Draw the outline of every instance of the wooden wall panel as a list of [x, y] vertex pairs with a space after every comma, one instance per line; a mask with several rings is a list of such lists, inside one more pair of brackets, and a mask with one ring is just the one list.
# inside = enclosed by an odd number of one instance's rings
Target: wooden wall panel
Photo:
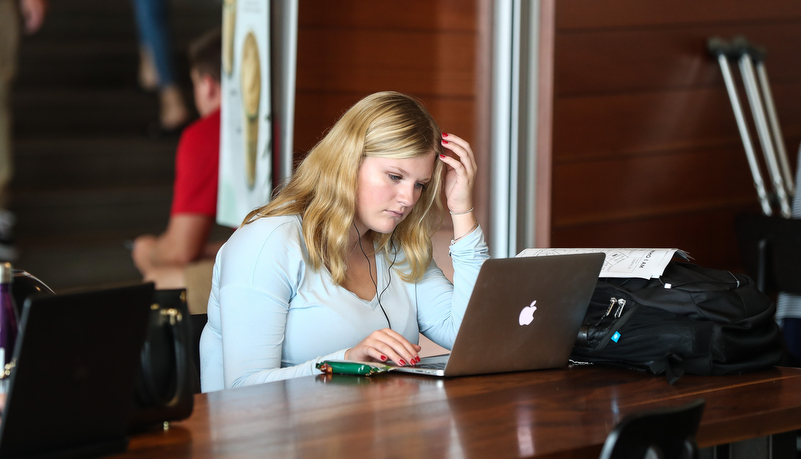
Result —
[[[737, 145], [703, 150], [683, 150], [671, 154], [605, 158], [594, 160], [555, 163], [553, 172], [554, 194], [553, 199], [561, 204], [553, 213], [553, 224], [560, 228], [630, 219], [645, 216], [653, 217], [712, 208], [734, 202], [747, 204], [754, 201], [754, 191], [750, 184], [752, 180], [744, 156]], [[599, 174], [598, 171], [615, 171], [610, 173]]]
[[475, 3], [450, 0], [431, 2], [419, 0], [408, 2], [400, 9], [397, 4], [378, 2], [359, 2], [352, 0], [341, 2], [310, 1], [300, 3], [299, 18], [297, 94], [294, 148], [297, 156], [302, 156], [342, 114], [351, 105], [369, 93], [387, 90], [396, 90], [419, 97], [443, 127], [470, 140], [475, 126], [477, 20]]
[[[575, 97], [558, 97], [554, 104], [554, 117], [560, 121], [554, 125], [554, 158], [559, 159], [608, 155], [653, 152], [704, 145], [711, 145], [740, 140], [731, 105], [725, 89], [721, 87], [653, 92], [631, 92], [597, 96]], [[801, 100], [801, 81], [790, 83], [772, 85], [783, 133], [787, 136], [796, 135], [801, 132], [801, 105], [794, 102]], [[756, 143], [756, 132], [751, 130]]]
[[740, 34], [767, 50], [766, 66], [772, 83], [801, 80], [801, 60], [798, 55], [801, 44], [801, 27], [796, 23], [779, 23], [768, 28], [760, 24], [681, 27], [666, 33], [662, 28], [601, 30], [595, 29], [561, 34], [557, 46], [556, 55], [571, 57], [558, 67], [555, 77], [557, 95], [562, 96], [616, 92], [647, 91], [711, 86], [720, 87], [723, 81], [719, 64], [706, 53], [706, 42], [709, 37], [718, 36], [728, 39]]
[[688, 251], [694, 258], [696, 263], [706, 266], [742, 271], [733, 225], [735, 216], [743, 212], [758, 212], [758, 205], [734, 204], [728, 207], [684, 213], [676, 216], [644, 217], [636, 219], [622, 219], [607, 222], [601, 225], [590, 225], [558, 228], [553, 231], [553, 237], [558, 243], [553, 247], [677, 247]]
[[297, 91], [352, 92], [372, 92], [394, 89], [422, 95], [473, 97], [475, 88], [475, 36], [468, 33], [438, 33], [427, 31], [403, 31], [319, 29], [315, 30], [303, 30], [303, 35], [298, 41], [298, 68], [303, 68], [304, 72], [298, 72]]
[[489, 144], [486, 123], [478, 123], [477, 119], [486, 119], [488, 104], [488, 20], [491, 5], [489, 0], [412, 0], [401, 2], [367, 2], [359, 0], [326, 1], [310, 0], [299, 3], [298, 53], [294, 143], [295, 161], [299, 161], [349, 107], [368, 94], [379, 91], [396, 90], [420, 98], [444, 130], [459, 135], [473, 144], [479, 163], [475, 200], [478, 219], [486, 224], [489, 162], [486, 151], [481, 145]]
[[381, 29], [426, 30], [438, 32], [450, 31], [475, 32], [477, 28], [477, 14], [478, 5], [474, 2], [459, 0], [405, 0], [401, 2], [366, 2], [362, 0], [304, 0], [301, 5], [302, 13], [299, 18], [299, 27], [308, 28]]
[[[706, 55], [705, 42], [710, 35], [729, 37], [740, 34], [767, 48], [767, 67], [785, 140], [793, 167], [801, 131], [801, 60], [796, 58], [801, 45], [801, 1], [783, 0], [756, 2], [717, 0], [698, 2], [688, 0], [640, 2], [633, 0], [603, 0], [596, 2], [556, 1], [555, 80], [553, 130], [552, 246], [639, 246], [678, 247], [692, 251], [700, 264], [733, 269], [740, 268], [733, 228], [734, 215], [743, 211], [758, 211], [757, 200], [728, 97], [716, 62]], [[756, 133], [752, 127], [755, 147], [760, 151]]]
[[688, 147], [694, 144], [736, 140], [737, 131], [732, 112], [725, 91], [718, 89], [699, 89], [695, 90], [638, 93], [620, 93], [604, 96], [557, 98], [554, 109], [554, 116], [559, 122], [554, 127], [554, 158], [596, 157], [600, 155], [654, 151]]
[[633, 0], [558, 0], [556, 22], [558, 30], [577, 29], [658, 26], [674, 27], [678, 25], [699, 24], [766, 22], [773, 23], [801, 19], [801, 10], [797, 1], [793, 0], [655, 0], [648, 1]]

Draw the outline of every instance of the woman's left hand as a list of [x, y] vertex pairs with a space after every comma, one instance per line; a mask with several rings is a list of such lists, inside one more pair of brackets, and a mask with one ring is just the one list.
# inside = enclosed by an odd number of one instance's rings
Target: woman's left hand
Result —
[[442, 155], [438, 157], [446, 164], [445, 193], [448, 208], [454, 215], [466, 212], [473, 208], [473, 198], [472, 194], [476, 170], [476, 164], [474, 154], [468, 142], [452, 134], [442, 133], [442, 146], [452, 152], [454, 156]]

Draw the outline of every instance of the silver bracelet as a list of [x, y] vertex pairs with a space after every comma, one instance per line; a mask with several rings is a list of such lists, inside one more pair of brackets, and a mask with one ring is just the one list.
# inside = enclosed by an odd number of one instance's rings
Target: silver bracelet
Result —
[[450, 246], [454, 245], [456, 242], [462, 239], [473, 232], [473, 231], [477, 229], [479, 225], [478, 221], [476, 221], [476, 222], [470, 230], [461, 236], [457, 238], [452, 239], [450, 242]]
[[463, 215], [473, 212], [474, 208], [472, 206], [471, 209], [468, 210], [463, 212], [459, 212], [455, 213], [451, 211], [449, 211], [452, 216]]

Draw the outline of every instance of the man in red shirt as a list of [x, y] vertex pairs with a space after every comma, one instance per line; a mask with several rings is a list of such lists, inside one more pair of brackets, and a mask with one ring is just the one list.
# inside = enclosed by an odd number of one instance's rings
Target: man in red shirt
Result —
[[199, 38], [190, 47], [191, 78], [193, 82], [195, 104], [201, 118], [186, 128], [182, 134], [176, 154], [176, 172], [171, 213], [166, 231], [160, 235], [142, 235], [135, 239], [132, 255], [134, 262], [146, 281], [154, 281], [158, 289], [181, 288], [187, 286], [183, 271], [190, 263], [205, 259], [213, 259], [222, 242], [207, 242], [208, 238], [216, 217], [220, 137], [221, 69], [221, 33], [217, 30]]

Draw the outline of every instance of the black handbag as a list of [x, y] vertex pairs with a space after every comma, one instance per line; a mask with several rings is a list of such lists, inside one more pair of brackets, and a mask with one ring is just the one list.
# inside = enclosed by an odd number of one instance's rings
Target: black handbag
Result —
[[199, 379], [191, 359], [191, 326], [184, 288], [172, 290], [156, 290], [151, 310], [146, 341], [141, 352], [141, 369], [137, 379], [129, 430], [140, 430], [157, 425], [168, 426], [168, 422], [184, 419], [192, 415], [194, 395], [199, 390]]

